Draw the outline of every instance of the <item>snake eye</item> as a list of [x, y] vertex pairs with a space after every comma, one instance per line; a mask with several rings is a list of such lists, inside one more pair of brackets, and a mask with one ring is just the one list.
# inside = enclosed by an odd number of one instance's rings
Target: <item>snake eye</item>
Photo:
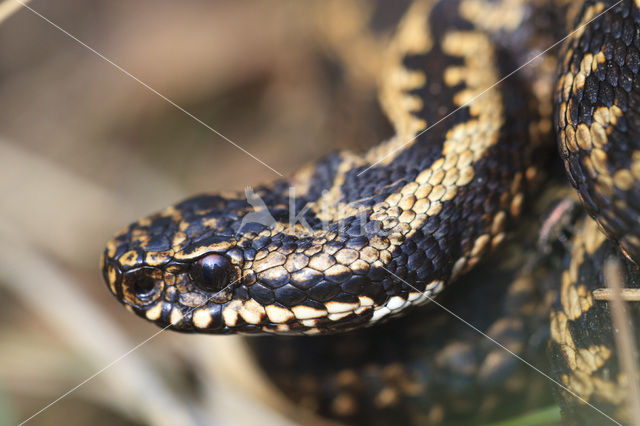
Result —
[[232, 268], [231, 263], [226, 256], [215, 254], [210, 254], [200, 259], [192, 266], [191, 275], [195, 285], [207, 292], [216, 292], [222, 290], [227, 284], [228, 279], [232, 272]]

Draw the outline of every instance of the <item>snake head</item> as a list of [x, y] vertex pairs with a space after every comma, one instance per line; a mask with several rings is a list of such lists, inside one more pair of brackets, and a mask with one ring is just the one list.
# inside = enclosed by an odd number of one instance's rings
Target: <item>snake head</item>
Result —
[[[323, 333], [353, 329], [398, 312], [407, 306], [421, 302], [442, 287], [442, 281], [416, 283], [418, 275], [429, 276], [421, 265], [431, 266], [414, 244], [403, 245], [414, 250], [410, 253], [396, 252], [396, 256], [407, 256], [397, 264], [407, 262], [418, 267], [412, 273], [392, 262], [392, 241], [402, 241], [402, 235], [359, 234], [355, 232], [355, 217], [340, 225], [354, 225], [344, 233], [333, 229], [318, 229], [297, 234], [288, 227], [289, 206], [271, 200], [260, 190], [255, 191], [266, 199], [273, 223], [247, 223], [243, 219], [250, 213], [255, 220], [255, 205], [242, 194], [219, 196], [214, 195], [194, 197], [128, 226], [107, 244], [103, 257], [103, 274], [110, 290], [128, 309], [160, 326], [180, 331], [221, 334], [228, 333]], [[422, 295], [425, 288], [434, 290]]]
[[193, 198], [128, 226], [108, 243], [102, 258], [103, 275], [112, 293], [130, 310], [162, 327], [169, 327], [182, 331], [200, 330], [223, 333], [231, 330], [225, 326], [222, 311], [224, 306], [240, 293], [246, 294], [242, 278], [245, 261], [243, 252], [236, 247], [236, 241], [231, 232], [226, 230], [232, 221], [220, 214], [231, 202], [218, 196], [202, 196]]

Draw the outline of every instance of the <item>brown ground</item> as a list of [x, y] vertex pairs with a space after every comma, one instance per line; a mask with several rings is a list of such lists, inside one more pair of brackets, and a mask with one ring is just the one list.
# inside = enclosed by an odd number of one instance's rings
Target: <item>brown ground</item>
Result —
[[[236, 189], [274, 179], [277, 175], [28, 10], [22, 8], [0, 24], [0, 338], [0, 424], [21, 421], [118, 358], [158, 330], [123, 310], [104, 287], [97, 264], [104, 242], [127, 223], [196, 192]], [[318, 43], [312, 3], [255, 1], [241, 2], [99, 0], [91, 2], [62, 0], [54, 2], [33, 1], [30, 6], [241, 146], [285, 176], [324, 153], [371, 138], [370, 123], [357, 117], [371, 111], [369, 91], [341, 89], [329, 64], [321, 58], [322, 43]], [[262, 423], [281, 424], [284, 420], [274, 407], [279, 406], [272, 392], [258, 385], [244, 358], [242, 341], [232, 337], [218, 338], [162, 333], [33, 419], [29, 424], [194, 424], [198, 421], [250, 424], [258, 417]]]

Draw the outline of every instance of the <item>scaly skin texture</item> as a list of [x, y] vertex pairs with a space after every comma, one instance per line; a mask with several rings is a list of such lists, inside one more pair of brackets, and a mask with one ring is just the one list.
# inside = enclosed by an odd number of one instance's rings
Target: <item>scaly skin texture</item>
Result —
[[[602, 424], [605, 419], [576, 396], [596, 406], [618, 421], [625, 423], [630, 421], [628, 408], [629, 378], [620, 368], [614, 338], [614, 329], [611, 323], [610, 303], [593, 294], [594, 290], [606, 289], [608, 285], [604, 281], [604, 266], [607, 259], [621, 257], [614, 242], [606, 238], [592, 219], [588, 218], [578, 224], [565, 260], [565, 265], [560, 274], [561, 287], [551, 313], [551, 340], [549, 349], [554, 374], [574, 395], [556, 388], [566, 418], [573, 424]], [[622, 260], [623, 281], [628, 288], [640, 288], [640, 270], [629, 260]], [[638, 303], [627, 304], [631, 330], [637, 330], [640, 325], [640, 313]]]
[[[303, 168], [289, 179], [239, 193], [196, 196], [130, 225], [107, 244], [102, 260], [104, 277], [112, 293], [130, 310], [160, 326], [186, 332], [231, 333], [328, 334], [356, 329], [405, 312], [407, 307], [423, 304], [443, 290], [475, 292], [448, 286], [452, 280], [473, 267], [501, 244], [522, 209], [527, 189], [540, 178], [541, 151], [552, 138], [552, 97], [555, 101], [555, 126], [564, 167], [584, 206], [613, 243], [592, 226], [574, 241], [571, 261], [561, 276], [560, 301], [551, 317], [551, 352], [559, 382], [585, 400], [603, 405], [616, 418], [624, 419], [625, 380], [618, 375], [608, 323], [590, 296], [603, 258], [594, 243], [616, 245], [631, 263], [640, 261], [640, 96], [640, 15], [638, 1], [588, 0], [578, 2], [543, 0], [417, 0], [407, 7], [384, 54], [377, 56], [376, 37], [358, 36], [372, 62], [364, 64], [328, 35], [329, 50], [370, 80], [378, 69], [380, 102], [395, 134], [360, 154], [344, 150]], [[556, 61], [550, 56], [514, 74], [514, 69], [573, 30], [569, 35], [558, 60], [559, 79], [552, 83]], [[393, 372], [402, 385], [383, 386], [383, 401], [392, 393], [416, 391], [415, 382]], [[561, 394], [567, 420], [589, 418], [585, 411]], [[348, 403], [323, 401], [320, 411], [344, 418], [335, 408], [348, 410]], [[429, 421], [447, 419], [437, 396], [432, 396]], [[451, 342], [439, 334], [429, 350], [438, 353], [438, 343]], [[635, 282], [633, 265], [628, 263], [627, 279]], [[343, 402], [364, 397], [358, 392], [347, 395]], [[501, 305], [504, 318], [518, 316]], [[427, 361], [425, 369], [432, 372], [437, 363]], [[548, 234], [556, 224], [542, 229]]]
[[450, 313], [454, 313], [532, 364], [546, 371], [545, 350], [549, 334], [547, 327], [552, 290], [559, 287], [559, 277], [552, 273], [561, 257], [558, 247], [549, 251], [549, 256], [537, 262], [536, 236], [544, 215], [562, 193], [555, 189], [548, 192], [545, 202], [532, 208], [537, 214], [528, 214], [521, 231], [471, 273], [466, 275], [439, 296], [436, 304], [413, 310], [405, 316], [374, 327], [339, 334], [309, 337], [289, 336], [268, 336], [246, 339], [257, 361], [269, 378], [284, 394], [298, 405], [348, 424], [384, 425], [389, 424], [486, 424], [552, 403], [549, 382], [542, 376]]
[[[322, 333], [352, 329], [400, 312], [407, 306], [423, 303], [443, 289], [454, 277], [469, 269], [503, 240], [507, 226], [522, 208], [525, 183], [536, 176], [530, 153], [536, 144], [531, 117], [538, 117], [536, 98], [517, 74], [490, 91], [482, 92], [515, 67], [524, 45], [508, 35], [514, 32], [535, 33], [523, 24], [531, 10], [521, 4], [510, 19], [495, 19], [490, 28], [482, 28], [473, 21], [479, 1], [446, 1], [413, 3], [399, 24], [389, 49], [379, 98], [397, 134], [360, 155], [343, 151], [305, 168], [287, 181], [281, 181], [246, 194], [208, 195], [192, 198], [129, 226], [107, 245], [104, 255], [104, 275], [113, 293], [132, 310], [157, 324], [178, 330], [217, 333], [239, 332]], [[200, 260], [211, 255], [224, 257], [219, 270], [224, 279], [203, 283]], [[242, 220], [255, 220], [261, 201], [271, 215], [266, 226]], [[458, 107], [456, 112], [437, 125], [438, 120]]]
[[[640, 263], [640, 82], [638, 72], [640, 68], [640, 38], [637, 33], [640, 17], [637, 2], [625, 1], [571, 37], [565, 47], [557, 93], [557, 115], [559, 146], [571, 184], [577, 189], [584, 207], [611, 239], [618, 242], [620, 248], [630, 260]], [[577, 26], [588, 21], [616, 2], [610, 1], [599, 2], [587, 1], [576, 19]]]

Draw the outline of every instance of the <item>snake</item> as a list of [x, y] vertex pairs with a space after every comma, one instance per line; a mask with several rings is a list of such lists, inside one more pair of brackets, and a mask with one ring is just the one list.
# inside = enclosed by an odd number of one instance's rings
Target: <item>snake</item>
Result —
[[[373, 48], [357, 56], [352, 50], [367, 43], [342, 43], [342, 59], [375, 75], [380, 105], [394, 134], [361, 153], [345, 149], [305, 166], [290, 177], [243, 191], [196, 195], [127, 226], [107, 244], [100, 263], [109, 290], [129, 310], [163, 328], [190, 333], [306, 335], [295, 339], [319, 341], [391, 327], [413, 311], [430, 312], [439, 299], [484, 306], [492, 318], [487, 327], [504, 317], [525, 321], [537, 310], [508, 297], [510, 285], [521, 286], [526, 276], [506, 270], [513, 279], [504, 285], [474, 284], [473, 273], [485, 262], [500, 263], [496, 255], [524, 223], [546, 235], [557, 221], [528, 220], [540, 188], [548, 184], [554, 137], [568, 181], [589, 218], [573, 225], [565, 262], [546, 292], [558, 296], [546, 322], [552, 371], [564, 390], [556, 392], [568, 423], [590, 409], [586, 402], [609, 404], [610, 419], [625, 419], [626, 377], [618, 369], [605, 302], [596, 302], [591, 293], [602, 284], [603, 251], [624, 261], [627, 282], [633, 284], [640, 259], [640, 73], [640, 4], [633, 0], [587, 0], [576, 2], [557, 0], [418, 0], [398, 3], [384, 51]], [[419, 320], [434, 338], [429, 344], [437, 351], [464, 332], [447, 335], [448, 326], [428, 315]], [[422, 423], [447, 422], [448, 404], [423, 402]], [[355, 410], [334, 401], [333, 417], [352, 416]], [[475, 412], [489, 403], [475, 401], [461, 410]], [[372, 2], [368, 8], [386, 13], [383, 2]], [[394, 333], [402, 335], [411, 328], [405, 321]], [[527, 277], [536, 276], [540, 267], [526, 270]], [[506, 372], [499, 381], [508, 390]], [[443, 358], [456, 358], [454, 350]], [[499, 298], [494, 287], [503, 288]]]

